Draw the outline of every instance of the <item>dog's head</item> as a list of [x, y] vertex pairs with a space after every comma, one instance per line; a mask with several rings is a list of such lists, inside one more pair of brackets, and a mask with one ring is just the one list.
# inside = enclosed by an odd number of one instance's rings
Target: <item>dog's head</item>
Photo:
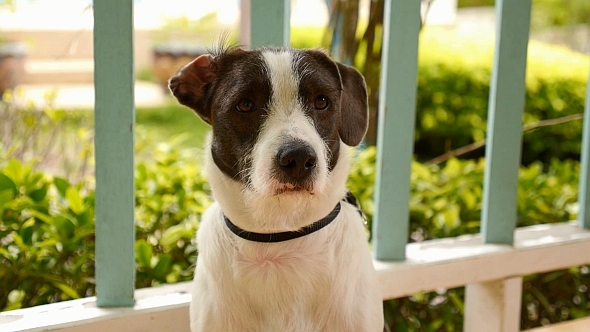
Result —
[[266, 48], [250, 51], [230, 47], [210, 54], [200, 56], [181, 69], [169, 82], [170, 90], [180, 103], [192, 109], [206, 122], [212, 126], [211, 156], [216, 166], [227, 176], [242, 184], [245, 190], [263, 196], [291, 197], [301, 195], [322, 195], [327, 188], [331, 172], [338, 163], [341, 142], [353, 147], [360, 143], [366, 131], [368, 114], [366, 89], [363, 77], [355, 69], [333, 61], [321, 50], [297, 50], [282, 48]]

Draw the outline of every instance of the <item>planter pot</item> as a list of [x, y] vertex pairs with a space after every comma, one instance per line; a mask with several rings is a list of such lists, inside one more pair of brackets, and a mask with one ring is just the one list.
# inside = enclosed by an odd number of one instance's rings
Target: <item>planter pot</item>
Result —
[[153, 48], [153, 71], [154, 75], [164, 90], [168, 91], [167, 85], [170, 78], [181, 68], [200, 55], [208, 53], [204, 47], [187, 45], [174, 43], [170, 43], [157, 46]]
[[13, 89], [22, 82], [25, 74], [25, 70], [24, 65], [26, 56], [28, 52], [25, 43], [17, 42], [0, 43], [0, 99], [6, 89]]

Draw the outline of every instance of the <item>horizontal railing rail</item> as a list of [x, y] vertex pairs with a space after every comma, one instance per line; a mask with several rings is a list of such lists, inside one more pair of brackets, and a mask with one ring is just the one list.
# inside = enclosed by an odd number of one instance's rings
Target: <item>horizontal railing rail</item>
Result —
[[[454, 238], [440, 239], [408, 244], [404, 261], [393, 262], [373, 261], [378, 274], [378, 280], [384, 300], [412, 295], [417, 293], [457, 287], [465, 285], [490, 284], [497, 280], [509, 279], [532, 273], [555, 270], [590, 263], [590, 259], [586, 253], [590, 252], [590, 231], [582, 229], [575, 222], [524, 227], [516, 230], [514, 245], [487, 244], [480, 235], [467, 235]], [[185, 282], [171, 285], [135, 290], [135, 306], [127, 308], [99, 308], [94, 297], [0, 313], [0, 332], [37, 332], [50, 330], [55, 332], [96, 331], [137, 331], [148, 332], [171, 331], [189, 331], [188, 308], [191, 298], [191, 282]], [[466, 309], [467, 316], [471, 306], [467, 302]], [[481, 327], [465, 331], [482, 331]], [[488, 315], [484, 321], [491, 323]], [[475, 322], [479, 327], [481, 320]], [[521, 305], [518, 297], [516, 304]]]
[[[533, 226], [516, 229], [516, 193], [520, 157], [522, 117], [524, 107], [526, 62], [530, 20], [531, 0], [514, 1], [496, 0], [497, 39], [491, 80], [481, 234], [407, 244], [409, 219], [409, 193], [416, 99], [418, 36], [420, 28], [420, 0], [385, 0], [380, 96], [375, 211], [373, 227], [375, 263], [384, 300], [437, 289], [466, 286], [465, 331], [518, 331], [523, 275], [590, 263], [589, 171], [590, 167], [590, 116], [585, 116], [579, 201], [580, 210], [578, 223]], [[0, 313], [0, 331], [103, 331], [131, 325], [130, 331], [188, 331], [189, 283], [134, 291], [133, 150], [134, 111], [133, 106], [133, 0], [103, 0], [94, 3], [95, 26], [96, 152], [96, 267], [97, 297]], [[242, 5], [249, 11], [250, 20], [241, 25], [251, 33], [250, 45], [289, 45], [289, 0], [252, 0]], [[587, 88], [585, 115], [590, 114], [590, 88]]]

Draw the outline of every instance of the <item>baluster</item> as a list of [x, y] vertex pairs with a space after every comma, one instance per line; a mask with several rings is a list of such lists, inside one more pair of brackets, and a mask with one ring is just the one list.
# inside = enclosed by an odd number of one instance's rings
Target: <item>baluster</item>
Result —
[[129, 306], [134, 305], [134, 287], [135, 269], [134, 246], [135, 237], [134, 222], [134, 126], [135, 119], [134, 100], [133, 24], [133, 0], [101, 0], [94, 2], [94, 54], [95, 112], [96, 187], [96, 264], [97, 302], [100, 307]]

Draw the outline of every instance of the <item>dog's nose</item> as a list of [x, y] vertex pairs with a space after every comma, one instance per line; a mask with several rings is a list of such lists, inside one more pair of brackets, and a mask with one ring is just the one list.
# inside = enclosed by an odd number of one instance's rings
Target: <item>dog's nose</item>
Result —
[[284, 171], [290, 178], [298, 180], [304, 179], [306, 177], [311, 174], [312, 170], [315, 168], [317, 160], [317, 155], [312, 147], [305, 143], [295, 143], [282, 147], [278, 152], [277, 157], [277, 161], [280, 169]]

